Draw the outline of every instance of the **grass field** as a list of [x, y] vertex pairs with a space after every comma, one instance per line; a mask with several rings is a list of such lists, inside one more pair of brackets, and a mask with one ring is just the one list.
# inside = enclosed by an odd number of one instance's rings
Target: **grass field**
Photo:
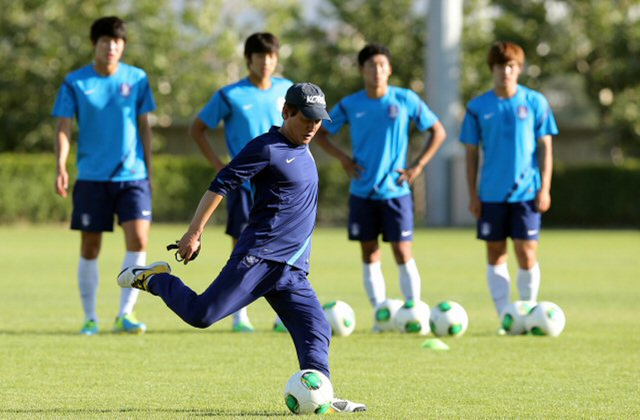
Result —
[[[471, 230], [418, 230], [413, 248], [423, 279], [423, 298], [430, 305], [447, 298], [459, 301], [469, 313], [470, 328], [462, 338], [445, 340], [451, 349], [445, 352], [421, 349], [422, 337], [396, 334], [371, 334], [372, 314], [362, 286], [358, 250], [342, 229], [318, 229], [314, 237], [311, 280], [322, 302], [340, 298], [352, 305], [358, 318], [353, 336], [334, 338], [331, 349], [332, 381], [338, 395], [368, 404], [370, 411], [353, 417], [390, 419], [445, 418], [640, 418], [640, 234], [636, 231], [544, 231], [541, 240], [540, 259], [543, 278], [540, 299], [558, 302], [567, 316], [567, 327], [560, 338], [522, 337], [496, 337], [498, 324], [486, 286], [483, 245], [474, 239]], [[123, 240], [120, 232], [105, 236], [100, 263], [101, 280], [97, 306], [103, 333], [91, 338], [77, 335], [83, 318], [75, 281], [79, 236], [62, 226], [1, 226], [0, 231], [0, 418], [33, 418], [52, 417], [97, 418], [280, 417], [288, 414], [281, 397], [285, 382], [298, 369], [291, 338], [270, 331], [273, 315], [265, 301], [258, 301], [248, 309], [258, 332], [248, 335], [230, 334], [230, 318], [206, 330], [196, 330], [182, 323], [158, 298], [142, 293], [135, 312], [148, 325], [148, 333], [139, 337], [109, 334], [120, 295], [115, 279], [121, 265]], [[208, 229], [200, 259], [186, 267], [173, 264], [174, 272], [201, 292], [223, 266], [231, 243], [218, 227]], [[163, 246], [181, 235], [184, 226], [154, 225], [148, 261], [172, 258]], [[400, 297], [396, 269], [385, 246], [383, 266], [390, 297]], [[513, 277], [516, 264], [509, 262]]]

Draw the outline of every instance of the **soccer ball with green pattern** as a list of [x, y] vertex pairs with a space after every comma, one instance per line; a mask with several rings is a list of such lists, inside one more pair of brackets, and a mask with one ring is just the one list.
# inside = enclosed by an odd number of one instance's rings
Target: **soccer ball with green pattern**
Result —
[[395, 318], [395, 325], [397, 330], [401, 332], [411, 333], [423, 335], [427, 335], [430, 331], [429, 321], [430, 315], [430, 308], [425, 302], [421, 301], [407, 300], [398, 311]]
[[332, 332], [333, 335], [342, 336], [348, 336], [353, 332], [356, 323], [355, 314], [352, 308], [346, 303], [343, 301], [338, 300], [327, 303], [323, 307], [324, 314], [331, 326]]
[[402, 307], [404, 302], [398, 299], [388, 299], [376, 305], [374, 312], [374, 323], [376, 330], [380, 332], [395, 330], [395, 325], [394, 323], [397, 312]]
[[430, 330], [437, 336], [450, 336], [459, 337], [463, 335], [467, 329], [468, 325], [468, 317], [466, 312], [462, 306], [456, 302], [452, 301], [444, 301], [436, 305], [431, 312], [430, 319]]
[[527, 330], [525, 324], [525, 318], [534, 307], [536, 302], [528, 301], [515, 301], [508, 304], [503, 310], [500, 315], [501, 325], [507, 334], [512, 335], [519, 335], [526, 334]]
[[333, 399], [333, 388], [331, 383], [325, 375], [316, 370], [307, 369], [298, 372], [291, 377], [285, 386], [284, 397], [285, 403], [291, 412], [295, 414], [323, 414], [327, 412], [331, 409], [331, 403]]
[[560, 335], [565, 327], [566, 319], [563, 311], [558, 305], [552, 302], [542, 301], [537, 304], [529, 313], [525, 319], [525, 328], [532, 334], [538, 336], [544, 336], [546, 335], [556, 337]]

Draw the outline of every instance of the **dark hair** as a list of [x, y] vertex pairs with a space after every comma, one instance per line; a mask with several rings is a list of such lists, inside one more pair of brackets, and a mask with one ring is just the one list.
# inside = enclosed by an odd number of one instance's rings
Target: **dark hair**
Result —
[[252, 53], [277, 53], [280, 47], [278, 38], [274, 35], [267, 32], [255, 33], [248, 37], [245, 43], [244, 55], [248, 59], [250, 59]]
[[299, 107], [289, 102], [285, 102], [283, 106], [283, 112], [285, 107], [290, 111], [290, 116], [293, 117], [299, 112]]
[[521, 67], [524, 65], [525, 57], [523, 49], [518, 45], [512, 42], [500, 41], [493, 44], [488, 52], [487, 62], [491, 70], [495, 64], [504, 64], [513, 60], [517, 62]]
[[126, 30], [124, 21], [114, 15], [97, 19], [91, 26], [90, 35], [91, 40], [95, 45], [100, 37], [105, 36], [113, 38], [122, 38], [126, 43]]
[[366, 45], [358, 54], [358, 62], [360, 67], [362, 67], [366, 61], [370, 58], [375, 55], [385, 55], [390, 63], [391, 59], [391, 54], [387, 47], [381, 44], [372, 43]]

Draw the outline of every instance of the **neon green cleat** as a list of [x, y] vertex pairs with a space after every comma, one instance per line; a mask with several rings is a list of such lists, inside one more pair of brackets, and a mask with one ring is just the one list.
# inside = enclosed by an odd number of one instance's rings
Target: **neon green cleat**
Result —
[[252, 333], [256, 330], [255, 329], [252, 324], [248, 321], [246, 322], [240, 322], [236, 324], [233, 325], [232, 330], [234, 332], [248, 333]]
[[127, 314], [116, 318], [113, 328], [113, 333], [120, 333], [141, 334], [146, 331], [146, 325], [136, 319], [135, 315], [131, 314]]
[[273, 329], [274, 332], [283, 333], [288, 333], [288, 329], [286, 327], [282, 322], [282, 321], [277, 320], [274, 324]]
[[97, 334], [99, 330], [97, 321], [95, 321], [91, 319], [88, 319], [83, 325], [80, 331], [80, 334], [89, 336]]

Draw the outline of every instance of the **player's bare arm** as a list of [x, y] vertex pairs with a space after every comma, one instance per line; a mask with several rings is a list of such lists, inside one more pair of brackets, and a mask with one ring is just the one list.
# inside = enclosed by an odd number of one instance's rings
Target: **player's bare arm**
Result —
[[348, 155], [330, 141], [328, 131], [322, 127], [318, 131], [315, 137], [315, 141], [330, 155], [336, 158], [340, 161], [343, 168], [350, 178], [359, 178], [364, 171], [364, 168], [357, 164], [352, 157]]
[[550, 193], [553, 163], [552, 150], [552, 139], [551, 135], [546, 135], [538, 140], [538, 160], [541, 176], [541, 187], [536, 196], [535, 202], [538, 210], [543, 213], [550, 209], [551, 199]]
[[179, 242], [179, 254], [184, 260], [185, 265], [190, 261], [193, 254], [200, 249], [202, 233], [206, 224], [224, 197], [211, 191], [206, 191], [201, 200], [196, 210], [193, 218], [187, 230]]
[[68, 186], [69, 178], [66, 165], [70, 149], [71, 129], [71, 118], [59, 118], [57, 126], [55, 147], [56, 163], [56, 179], [55, 183], [56, 193], [62, 197], [67, 197], [68, 193]]
[[479, 219], [481, 215], [481, 203], [477, 193], [477, 178], [479, 158], [479, 151], [478, 146], [466, 144], [465, 146], [466, 152], [466, 176], [470, 200], [469, 205], [469, 210], [476, 219]]
[[225, 165], [211, 147], [209, 140], [206, 135], [207, 127], [203, 121], [196, 117], [189, 129], [189, 134], [195, 141], [200, 150], [216, 171], [218, 172], [223, 169]]
[[141, 139], [143, 147], [144, 158], [146, 166], [150, 186], [152, 186], [152, 166], [151, 147], [151, 143], [152, 135], [151, 128], [148, 117], [148, 114], [143, 114], [138, 117], [138, 125]]
[[397, 172], [401, 174], [397, 181], [398, 185], [406, 181], [411, 185], [422, 172], [424, 168], [437, 152], [440, 149], [446, 138], [446, 132], [443, 125], [438, 120], [428, 131], [428, 138], [422, 151], [412, 165], [407, 169], [398, 169]]

